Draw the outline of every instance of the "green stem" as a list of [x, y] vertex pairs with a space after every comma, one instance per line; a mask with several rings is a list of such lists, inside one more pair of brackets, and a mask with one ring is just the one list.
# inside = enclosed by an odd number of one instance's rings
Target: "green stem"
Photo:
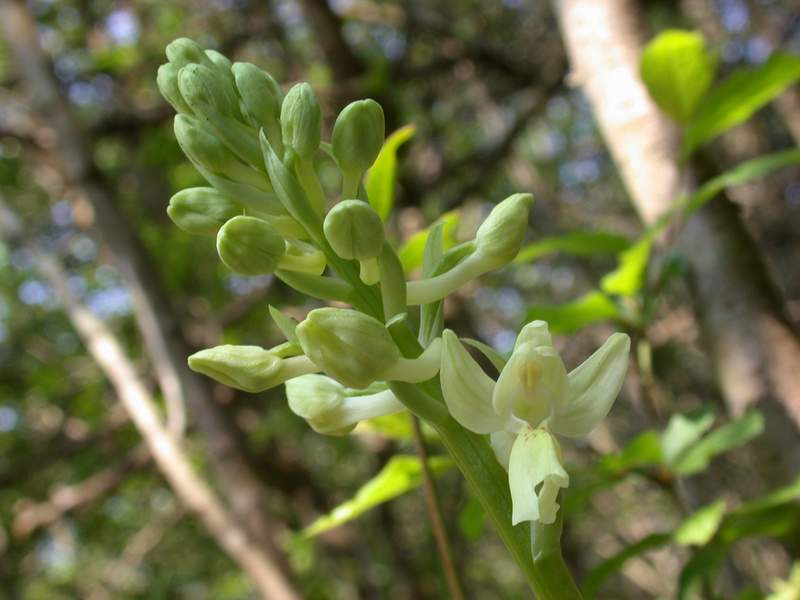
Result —
[[342, 189], [342, 200], [351, 199], [358, 199], [358, 189], [361, 177], [361, 172], [343, 172]]
[[511, 525], [512, 504], [507, 482], [508, 476], [496, 459], [486, 439], [463, 428], [450, 417], [443, 403], [422, 391], [419, 386], [392, 381], [390, 388], [398, 399], [411, 411], [432, 424], [492, 522], [498, 534], [521, 569], [538, 600], [582, 600], [581, 596], [561, 556], [559, 536], [552, 530], [542, 529], [549, 526], [538, 526], [539, 534], [546, 530], [548, 535], [538, 535], [536, 560], [532, 559], [531, 529], [526, 524], [515, 526]]
[[294, 164], [295, 172], [314, 209], [320, 214], [324, 215], [327, 207], [327, 203], [325, 195], [313, 166], [310, 161], [297, 157]]

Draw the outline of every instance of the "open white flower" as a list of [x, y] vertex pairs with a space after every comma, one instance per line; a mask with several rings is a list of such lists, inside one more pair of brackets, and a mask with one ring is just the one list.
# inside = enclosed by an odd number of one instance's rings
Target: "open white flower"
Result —
[[627, 368], [630, 340], [626, 334], [615, 333], [580, 366], [568, 373], [552, 342], [546, 322], [534, 321], [521, 330], [511, 356], [495, 382], [485, 374], [451, 330], [444, 331], [441, 373], [442, 392], [450, 413], [463, 426], [479, 434], [491, 434], [491, 443], [499, 462], [508, 470], [513, 506], [512, 522], [537, 521], [547, 524], [554, 522], [559, 505], [556, 501], [559, 490], [569, 485], [569, 477], [563, 466], [560, 447], [554, 434], [575, 437], [586, 435], [606, 417], [621, 388]]

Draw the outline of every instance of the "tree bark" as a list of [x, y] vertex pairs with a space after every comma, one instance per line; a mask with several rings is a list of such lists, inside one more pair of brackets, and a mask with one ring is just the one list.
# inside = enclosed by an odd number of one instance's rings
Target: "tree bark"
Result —
[[[800, 461], [800, 386], [795, 385], [800, 366], [800, 341], [783, 316], [782, 309], [757, 248], [745, 230], [735, 208], [726, 198], [718, 198], [696, 213], [688, 221], [677, 243], [690, 266], [690, 282], [703, 335], [728, 412], [735, 417], [757, 402], [767, 421], [768, 435], [763, 437], [763, 445], [769, 448], [769, 458], [783, 478], [795, 473]], [[639, 58], [646, 30], [635, 0], [554, 0], [573, 71], [573, 81], [583, 89], [635, 207], [644, 222], [649, 225], [668, 210], [677, 196], [693, 191], [695, 172], [679, 162], [679, 131], [655, 106], [639, 76]]]
[[185, 403], [205, 437], [214, 474], [235, 518], [241, 522], [248, 537], [252, 537], [275, 562], [284, 565], [284, 559], [274, 539], [278, 527], [265, 514], [266, 494], [241, 445], [236, 430], [213, 399], [207, 382], [188, 369], [186, 359], [191, 352], [182, 335], [175, 312], [163, 290], [148, 256], [127, 220], [114, 202], [114, 190], [97, 171], [91, 160], [92, 141], [82, 129], [55, 77], [39, 42], [35, 23], [23, 4], [16, 0], [0, 0], [0, 15], [6, 42], [16, 57], [19, 70], [29, 88], [31, 105], [43, 123], [56, 133], [58, 158], [65, 180], [89, 200], [95, 212], [95, 224], [132, 298], [135, 317], [148, 354], [171, 412], [181, 409]]

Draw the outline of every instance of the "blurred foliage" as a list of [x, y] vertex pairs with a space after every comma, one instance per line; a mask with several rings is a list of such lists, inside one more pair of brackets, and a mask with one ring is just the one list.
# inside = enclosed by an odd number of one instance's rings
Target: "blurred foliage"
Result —
[[[449, 247], [466, 238], [492, 203], [520, 189], [537, 194], [529, 243], [513, 266], [455, 297], [443, 309], [458, 331], [508, 352], [520, 322], [546, 318], [554, 332], [576, 335], [559, 342], [574, 365], [612, 328], [624, 328], [639, 340], [636, 367], [605, 431], [566, 450], [577, 476], [562, 504], [569, 517], [564, 545], [588, 596], [603, 598], [683, 597], [798, 598], [800, 525], [799, 484], [773, 481], [758, 469], [758, 436], [770, 434], [757, 410], [735, 418], [718, 415], [719, 393], [694, 320], [685, 313], [688, 284], [679, 260], [660, 244], [661, 237], [725, 189], [759, 190], [756, 201], [746, 206], [749, 223], [790, 307], [800, 302], [800, 189], [796, 180], [800, 154], [770, 101], [798, 79], [800, 39], [789, 2], [708, 1], [710, 24], [690, 23], [686, 2], [643, 1], [654, 28], [714, 27], [722, 33], [706, 47], [718, 60], [717, 74], [674, 69], [669, 47], [649, 65], [668, 106], [686, 123], [685, 153], [707, 154], [718, 170], [692, 197], [676, 199], [673, 213], [649, 231], [639, 225], [581, 93], [565, 84], [565, 57], [550, 4], [536, 0], [347, 2], [215, 0], [197, 2], [29, 0], [41, 43], [90, 140], [97, 180], [110, 189], [151, 259], [151, 266], [181, 320], [181, 332], [193, 348], [224, 343], [271, 345], [282, 339], [269, 317], [268, 303], [298, 318], [310, 307], [270, 278], [233, 276], [218, 260], [212, 243], [174, 228], [164, 212], [173, 192], [204, 181], [183, 158], [170, 127], [172, 112], [158, 96], [154, 77], [166, 42], [183, 35], [269, 70], [282, 84], [308, 79], [318, 92], [327, 124], [351, 98], [371, 96], [383, 103], [392, 137], [366, 185], [396, 237], [407, 272], [419, 270], [431, 230]], [[90, 359], [25, 247], [0, 243], [0, 598], [252, 598], [251, 584], [177, 501], [152, 463], [132, 467], [125, 460], [140, 441], [98, 367]], [[322, 438], [289, 412], [280, 390], [252, 396], [217, 386], [214, 397], [236, 423], [244, 446], [270, 491], [270, 512], [288, 528], [280, 543], [306, 598], [441, 598], [445, 589], [423, 503], [408, 421], [402, 415], [365, 424], [348, 438]], [[73, 289], [119, 336], [142, 373], [154, 379], [132, 316], [134, 302], [93, 229], [94, 215], [80, 190], [65, 184], [52, 157], [53, 130], [29, 113], [22, 72], [0, 38], [0, 196], [26, 220], [29, 235], [65, 262]], [[436, 478], [459, 568], [473, 598], [520, 598], [526, 586], [460, 478], [447, 471]], [[19, 535], [19, 520], [27, 511], [108, 467], [125, 473], [118, 486], [73, 510], [59, 511], [41, 528]], [[737, 153], [724, 132], [743, 124], [754, 128], [759, 144]], [[351, 506], [339, 527], [311, 539], [295, 534]], [[205, 473], [208, 442], [190, 430], [186, 445], [196, 468]], [[351, 56], [330, 52], [320, 26], [350, 49]], [[692, 69], [709, 71], [712, 61], [693, 48]], [[442, 450], [427, 431], [432, 453]]]

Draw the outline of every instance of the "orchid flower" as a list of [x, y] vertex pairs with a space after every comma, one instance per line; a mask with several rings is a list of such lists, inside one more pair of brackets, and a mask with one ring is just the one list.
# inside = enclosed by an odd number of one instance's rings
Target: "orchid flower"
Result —
[[630, 340], [626, 334], [615, 333], [581, 365], [568, 373], [560, 356], [553, 346], [547, 323], [535, 320], [524, 327], [517, 338], [511, 357], [502, 369], [496, 382], [485, 373], [451, 330], [444, 330], [441, 370], [440, 374], [444, 399], [451, 414], [461, 425], [476, 433], [491, 435], [491, 444], [497, 458], [508, 472], [513, 507], [512, 522], [539, 521], [544, 524], [554, 523], [559, 506], [557, 500], [558, 492], [569, 485], [569, 476], [564, 467], [560, 445], [554, 434], [570, 437], [585, 436], [606, 417], [621, 388], [627, 368]]

